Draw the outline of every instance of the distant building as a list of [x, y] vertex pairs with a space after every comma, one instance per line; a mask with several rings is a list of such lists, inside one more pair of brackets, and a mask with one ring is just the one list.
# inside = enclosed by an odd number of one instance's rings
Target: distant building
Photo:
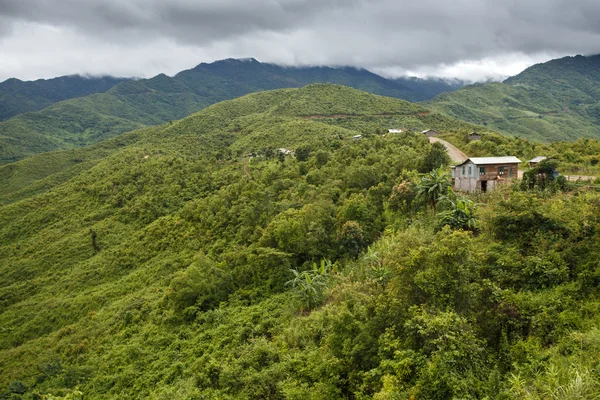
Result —
[[405, 130], [401, 129], [388, 129], [388, 133], [401, 133]]
[[468, 139], [470, 141], [474, 141], [481, 140], [481, 135], [476, 132], [473, 132], [469, 134]]
[[285, 156], [292, 155], [295, 153], [293, 152], [295, 151], [284, 148], [279, 148], [278, 150], [277, 148], [277, 153], [285, 155]]
[[540, 162], [547, 159], [547, 157], [543, 156], [538, 156], [528, 161], [529, 163], [529, 167], [532, 168], [534, 167]]
[[426, 130], [422, 131], [422, 134], [426, 135], [428, 137], [436, 136], [440, 134], [439, 132], [429, 129], [430, 130]]
[[454, 189], [469, 192], [493, 190], [500, 182], [511, 180], [518, 177], [518, 165], [522, 161], [513, 156], [506, 156], [502, 157], [473, 157], [452, 168], [452, 177], [454, 181]]
[[352, 140], [356, 140], [364, 138], [363, 137], [363, 135], [356, 135], [352, 137]]

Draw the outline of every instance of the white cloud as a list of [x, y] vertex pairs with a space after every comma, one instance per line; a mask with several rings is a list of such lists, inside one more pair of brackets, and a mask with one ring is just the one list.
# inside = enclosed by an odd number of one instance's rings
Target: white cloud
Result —
[[560, 56], [559, 54], [544, 53], [529, 55], [518, 53], [513, 53], [494, 57], [487, 57], [480, 60], [464, 60], [450, 65], [445, 64], [426, 66], [413, 70], [398, 68], [376, 68], [372, 71], [386, 77], [413, 76], [421, 78], [437, 77], [447, 79], [458, 79], [469, 82], [480, 82], [492, 80], [502, 80], [510, 76], [516, 75], [528, 67], [534, 64], [541, 63]]

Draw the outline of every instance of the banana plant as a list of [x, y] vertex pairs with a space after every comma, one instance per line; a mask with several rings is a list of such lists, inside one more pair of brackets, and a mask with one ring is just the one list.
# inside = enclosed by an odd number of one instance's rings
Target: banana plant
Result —
[[302, 299], [304, 304], [308, 309], [312, 309], [321, 303], [323, 299], [323, 291], [329, 280], [330, 279], [331, 261], [322, 259], [319, 266], [314, 262], [311, 269], [300, 272], [294, 269], [289, 269], [295, 277], [287, 282], [286, 281], [286, 286], [291, 286], [295, 289]]

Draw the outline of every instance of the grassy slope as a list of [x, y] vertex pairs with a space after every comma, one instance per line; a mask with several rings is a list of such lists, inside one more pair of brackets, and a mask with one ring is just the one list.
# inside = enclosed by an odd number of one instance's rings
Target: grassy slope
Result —
[[321, 67], [301, 68], [286, 68], [254, 61], [225, 60], [211, 64], [202, 64], [191, 70], [184, 71], [172, 78], [162, 74], [148, 80], [126, 81], [104, 93], [57, 103], [41, 111], [22, 114], [0, 123], [0, 164], [15, 161], [37, 153], [61, 149], [69, 149], [88, 145], [140, 127], [159, 124], [182, 118], [211, 104], [261, 90], [289, 87], [300, 87], [313, 82], [329, 82], [352, 86], [379, 94], [414, 100], [426, 99], [442, 90], [454, 90], [458, 86], [426, 81], [410, 82], [410, 87], [403, 86], [401, 82], [388, 80], [366, 71], [349, 68], [339, 69]]
[[443, 94], [428, 102], [428, 106], [436, 110], [464, 120], [483, 125], [510, 135], [546, 142], [600, 137], [599, 121], [597, 112], [600, 95], [600, 57], [585, 57], [579, 56], [565, 58], [530, 67], [522, 73], [501, 83], [479, 84], [466, 87], [454, 93]]
[[[0, 370], [0, 391], [18, 379], [35, 391], [64, 395], [77, 386], [91, 399], [102, 398], [345, 398], [352, 396], [402, 396], [457, 384], [456, 395], [482, 397], [489, 377], [491, 393], [497, 393], [508, 379], [491, 380], [495, 351], [481, 355], [484, 340], [496, 341], [472, 327], [476, 319], [493, 332], [494, 315], [506, 316], [511, 349], [501, 365], [515, 364], [524, 389], [532, 381], [522, 356], [556, 360], [557, 368], [572, 361], [551, 347], [543, 354], [537, 338], [559, 334], [567, 326], [577, 327], [590, 359], [576, 361], [581, 368], [595, 363], [597, 316], [591, 303], [579, 304], [588, 315], [585, 327], [572, 321], [580, 313], [573, 288], [521, 293], [508, 260], [492, 261], [500, 245], [485, 228], [478, 239], [464, 233], [434, 233], [429, 216], [413, 216], [417, 224], [401, 233], [387, 232], [368, 255], [356, 262], [346, 259], [335, 244], [347, 219], [360, 219], [365, 235], [384, 231], [383, 219], [371, 212], [386, 204], [392, 187], [409, 176], [431, 147], [421, 134], [374, 136], [375, 130], [394, 125], [426, 126], [459, 137], [474, 127], [427, 111], [417, 105], [330, 85], [312, 85], [303, 89], [258, 93], [212, 106], [188, 118], [155, 128], [136, 131], [91, 148], [41, 155], [13, 164], [11, 183], [1, 194], [23, 199], [0, 207]], [[283, 286], [289, 267], [300, 268], [304, 259], [340, 258], [338, 282], [328, 296], [327, 305], [311, 313], [300, 313], [299, 300]], [[548, 211], [575, 227], [591, 223], [594, 202], [580, 196], [568, 202], [546, 200]], [[244, 155], [280, 145], [289, 148], [309, 146], [313, 152], [307, 162], [248, 159]], [[483, 296], [485, 305], [473, 312], [468, 306], [458, 314], [435, 291], [447, 288]], [[17, 181], [41, 178], [48, 180], [48, 191], [40, 195]], [[50, 159], [60, 178], [30, 176]], [[421, 301], [433, 293], [430, 311], [411, 308], [413, 294]], [[388, 213], [384, 220], [403, 231], [402, 212]], [[484, 211], [489, 219], [503, 211], [498, 198]], [[498, 277], [486, 269], [489, 262], [500, 267]], [[441, 314], [423, 319], [439, 303]], [[99, 252], [91, 244], [91, 231], [96, 232]], [[532, 331], [532, 339], [519, 336], [519, 329]], [[349, 140], [359, 132], [368, 136], [362, 141]], [[578, 217], [575, 211], [587, 203], [589, 208]], [[409, 286], [419, 273], [428, 278]], [[542, 262], [543, 252], [526, 262]], [[387, 272], [375, 269], [379, 262], [391, 269]], [[444, 326], [451, 336], [436, 337]], [[448, 276], [437, 270], [452, 267]], [[562, 346], [572, 346], [568, 334]], [[455, 350], [442, 351], [445, 342]], [[520, 327], [531, 319], [538, 322]]]

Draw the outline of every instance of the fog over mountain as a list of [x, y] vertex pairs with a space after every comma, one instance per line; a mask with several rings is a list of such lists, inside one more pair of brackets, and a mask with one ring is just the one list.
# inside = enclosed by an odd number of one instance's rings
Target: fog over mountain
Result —
[[200, 2], [189, 0], [135, 0], [124, 2], [113, 0], [66, 0], [61, 2], [0, 0], [0, 81], [12, 77], [30, 79], [76, 73], [103, 74], [149, 77], [161, 72], [172, 74], [198, 62], [233, 57], [254, 57], [262, 61], [288, 65], [345, 65], [363, 67], [390, 77], [406, 75], [453, 77], [475, 81], [500, 78], [516, 74], [529, 65], [565, 55], [600, 53], [599, 27], [596, 18], [600, 11], [600, 3], [590, 0], [532, 0], [516, 2], [497, 2], [490, 0], [464, 0], [453, 2], [438, 0], [404, 3], [391, 0], [243, 0], [209, 0]]

